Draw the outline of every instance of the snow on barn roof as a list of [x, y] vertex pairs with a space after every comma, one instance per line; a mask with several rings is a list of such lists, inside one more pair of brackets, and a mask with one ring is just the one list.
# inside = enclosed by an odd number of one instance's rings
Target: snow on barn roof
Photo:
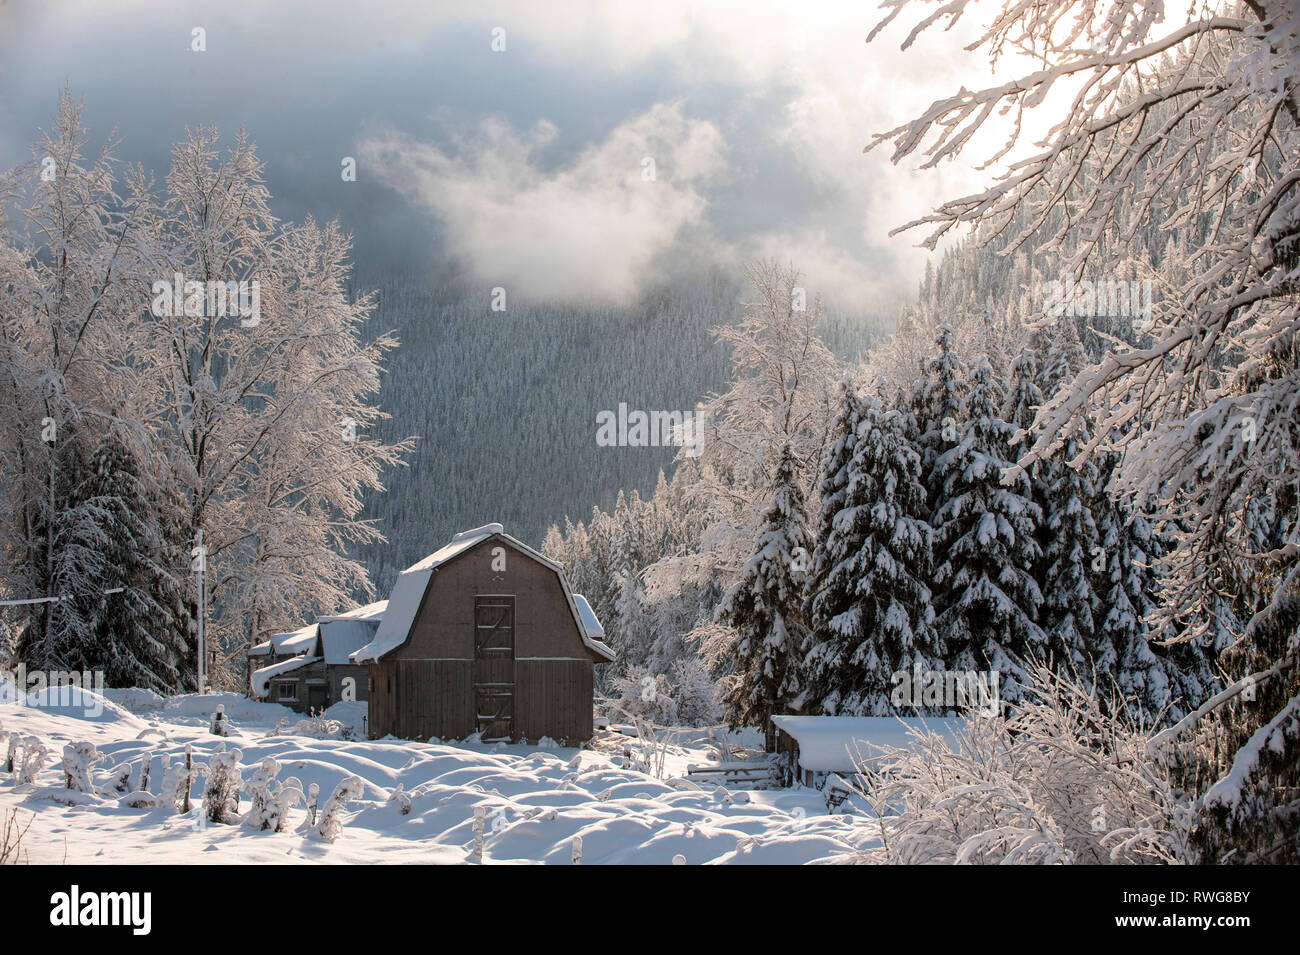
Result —
[[361, 620], [378, 622], [383, 616], [388, 604], [388, 600], [381, 600], [370, 604], [336, 614], [318, 616], [318, 622], [324, 623], [345, 620]]
[[269, 681], [273, 678], [318, 661], [320, 657], [299, 656], [253, 671], [250, 675], [250, 686], [255, 697], [262, 698], [267, 697], [269, 686]]
[[389, 597], [387, 608], [374, 639], [368, 644], [352, 654], [352, 661], [360, 663], [374, 660], [405, 642], [432, 574], [436, 567], [456, 556], [495, 533], [503, 533], [502, 525], [494, 523], [456, 534], [449, 543], [405, 570], [400, 574]]
[[603, 642], [590, 636], [569, 588], [562, 567], [516, 539], [505, 534], [501, 523], [491, 523], [481, 527], [457, 533], [449, 543], [402, 572], [394, 586], [376, 636], [370, 643], [351, 654], [351, 661], [357, 663], [374, 661], [405, 643], [431, 577], [437, 568], [491, 537], [497, 537], [556, 572], [559, 577], [584, 644], [605, 659], [612, 661], [615, 655]]
[[313, 623], [295, 631], [275, 634], [268, 640], [254, 646], [248, 652], [248, 656], [257, 656], [270, 655], [273, 650], [275, 655], [291, 655], [308, 653], [313, 649], [317, 635], [316, 630], [317, 624]]
[[605, 632], [589, 603], [583, 595], [574, 593], [572, 597], [590, 645], [611, 660], [614, 658], [614, 653], [604, 642]]
[[931, 731], [952, 741], [962, 720], [955, 718], [849, 717], [778, 715], [772, 718], [774, 725], [794, 739], [799, 747], [798, 763], [802, 769], [818, 772], [841, 772], [854, 769], [859, 759], [879, 754], [879, 747], [910, 748], [914, 742], [910, 734], [913, 729], [922, 732]]

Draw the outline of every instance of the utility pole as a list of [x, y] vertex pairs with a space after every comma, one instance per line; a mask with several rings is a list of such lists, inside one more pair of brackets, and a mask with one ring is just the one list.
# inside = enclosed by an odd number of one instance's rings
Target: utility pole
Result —
[[192, 552], [194, 559], [193, 565], [198, 574], [198, 690], [200, 695], [205, 694], [205, 666], [206, 658], [205, 635], [205, 592], [204, 579], [206, 559], [206, 549], [203, 543], [203, 531], [200, 527], [196, 533], [196, 544]]

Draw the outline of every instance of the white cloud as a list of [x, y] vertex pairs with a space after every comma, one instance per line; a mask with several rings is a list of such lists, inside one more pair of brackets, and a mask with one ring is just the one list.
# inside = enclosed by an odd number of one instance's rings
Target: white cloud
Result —
[[[547, 169], [541, 154], [556, 139], [557, 129], [545, 120], [523, 134], [496, 120], [483, 121], [471, 137], [461, 137], [450, 149], [394, 131], [368, 137], [360, 147], [364, 167], [435, 215], [444, 228], [448, 248], [478, 281], [527, 298], [623, 300], [634, 294], [654, 271], [656, 256], [670, 248], [684, 230], [702, 224], [707, 203], [702, 189], [723, 167], [723, 139], [712, 123], [686, 118], [680, 104], [660, 104], [619, 124], [603, 141], [589, 146], [560, 168]], [[646, 180], [647, 160], [653, 160], [653, 180]]]

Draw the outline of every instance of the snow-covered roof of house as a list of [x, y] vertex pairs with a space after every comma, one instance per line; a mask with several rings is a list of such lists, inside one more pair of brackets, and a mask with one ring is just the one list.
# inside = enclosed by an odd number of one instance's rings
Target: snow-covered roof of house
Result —
[[295, 631], [275, 634], [267, 641], [260, 643], [249, 649], [248, 656], [270, 655], [273, 650], [275, 655], [292, 655], [310, 653], [315, 644], [317, 624], [313, 623]]
[[589, 603], [583, 595], [574, 593], [572, 597], [590, 645], [609, 659], [614, 660], [614, 652], [604, 643], [605, 631]]
[[255, 697], [260, 698], [266, 697], [269, 689], [269, 681], [274, 678], [320, 660], [320, 657], [299, 656], [253, 671], [250, 675], [250, 686]]
[[910, 734], [913, 729], [923, 732], [929, 730], [952, 741], [962, 720], [957, 718], [799, 716], [795, 715], [779, 715], [771, 717], [775, 726], [789, 735], [798, 743], [800, 768], [816, 772], [840, 772], [854, 769], [859, 759], [880, 755], [879, 747], [909, 748], [914, 742]]
[[351, 661], [358, 663], [375, 661], [406, 642], [430, 579], [437, 568], [491, 537], [497, 537], [556, 572], [560, 579], [585, 646], [611, 662], [615, 658], [612, 652], [601, 640], [590, 637], [574, 600], [561, 566], [516, 539], [505, 534], [501, 523], [491, 523], [481, 527], [457, 533], [449, 543], [402, 572], [394, 586], [376, 636], [371, 642], [351, 655]]
[[321, 618], [320, 627], [320, 650], [327, 665], [345, 665], [350, 663], [350, 655], [374, 639], [380, 622], [378, 618], [371, 619], [342, 617]]

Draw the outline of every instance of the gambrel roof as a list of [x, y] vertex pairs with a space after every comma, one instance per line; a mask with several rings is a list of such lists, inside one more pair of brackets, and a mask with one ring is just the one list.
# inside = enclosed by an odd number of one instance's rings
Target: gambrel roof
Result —
[[[493, 523], [456, 534], [449, 543], [402, 572], [394, 586], [377, 633], [372, 641], [351, 655], [351, 660], [357, 663], [377, 661], [406, 642], [430, 582], [438, 567], [491, 539], [499, 540], [555, 572], [559, 579], [579, 633], [585, 646], [603, 661], [613, 661], [614, 653], [599, 637], [595, 637], [570, 589], [562, 567], [545, 556], [505, 533], [501, 524]], [[598, 629], [599, 624], [589, 606], [585, 609]]]

